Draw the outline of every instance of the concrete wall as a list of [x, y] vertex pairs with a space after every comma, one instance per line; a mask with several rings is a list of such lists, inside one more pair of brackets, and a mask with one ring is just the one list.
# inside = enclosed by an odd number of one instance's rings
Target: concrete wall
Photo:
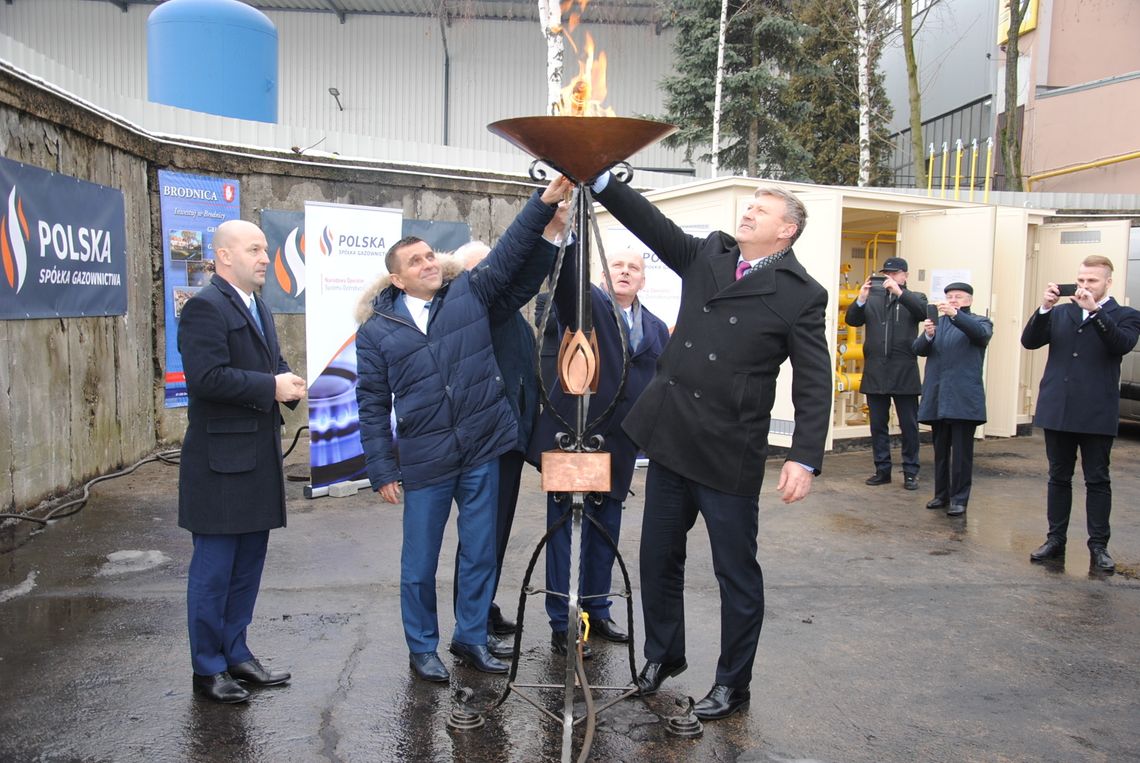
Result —
[[[117, 317], [0, 321], [0, 408], [0, 512], [19, 511], [67, 491], [90, 478], [134, 462], [157, 447], [179, 442], [185, 427], [185, 409], [163, 408], [164, 341], [161, 231], [156, 177], [159, 169], [234, 177], [241, 182], [242, 218], [258, 222], [260, 208], [301, 210], [306, 199], [403, 208], [405, 217], [467, 222], [475, 236], [491, 242], [505, 229], [532, 189], [518, 177], [369, 164], [342, 165], [247, 151], [242, 152], [165, 142], [108, 118], [0, 69], [0, 151], [5, 157], [124, 191], [128, 265], [128, 313]], [[276, 319], [286, 360], [298, 371], [305, 369], [305, 316], [291, 315]], [[307, 409], [285, 414], [288, 438], [307, 421]]]

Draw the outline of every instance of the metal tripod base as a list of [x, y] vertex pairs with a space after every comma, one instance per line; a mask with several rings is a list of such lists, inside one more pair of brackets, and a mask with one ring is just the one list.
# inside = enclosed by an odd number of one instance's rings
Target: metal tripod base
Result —
[[700, 721], [694, 714], [694, 700], [690, 696], [687, 700], [687, 709], [678, 715], [665, 718], [667, 731], [673, 735], [684, 738], [695, 738], [703, 735], [703, 727]]
[[462, 687], [454, 693], [454, 704], [446, 724], [449, 729], [455, 731], [467, 731], [481, 728], [486, 723], [482, 714], [473, 710], [469, 706], [469, 702], [474, 696], [473, 690], [467, 687]]

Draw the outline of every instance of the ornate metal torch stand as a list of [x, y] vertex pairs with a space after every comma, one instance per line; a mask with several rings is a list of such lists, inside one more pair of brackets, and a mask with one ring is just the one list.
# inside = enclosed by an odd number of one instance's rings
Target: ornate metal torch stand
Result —
[[[674, 126], [653, 121], [615, 117], [579, 117], [539, 116], [504, 120], [488, 125], [489, 129], [536, 158], [529, 171], [534, 180], [546, 179], [545, 164], [574, 181], [577, 185], [572, 220], [576, 262], [575, 333], [567, 330], [560, 347], [557, 366], [563, 391], [577, 397], [575, 414], [557, 438], [557, 449], [543, 453], [542, 482], [544, 491], [569, 495], [571, 508], [542, 539], [531, 558], [520, 595], [514, 657], [506, 688], [494, 706], [502, 704], [512, 691], [562, 726], [562, 761], [571, 761], [573, 727], [584, 721], [586, 729], [579, 761], [588, 757], [597, 713], [636, 693], [633, 616], [629, 576], [621, 555], [617, 554], [625, 589], [615, 594], [626, 599], [630, 639], [628, 645], [631, 683], [625, 686], [589, 687], [579, 651], [588, 633], [588, 620], [580, 617], [581, 599], [578, 588], [582, 522], [589, 521], [617, 552], [616, 546], [599, 522], [585, 510], [586, 503], [610, 491], [610, 462], [601, 437], [587, 432], [609, 414], [621, 393], [595, 421], [588, 421], [590, 394], [597, 391], [600, 359], [593, 331], [590, 274], [592, 237], [598, 234], [588, 185], [604, 171], [614, 169], [614, 178], [627, 183], [632, 175], [626, 158], [677, 130]], [[526, 596], [537, 594], [566, 596], [568, 604], [565, 685], [516, 683]], [[569, 587], [567, 595], [536, 588], [529, 583], [536, 563], [548, 539], [568, 521], [570, 525]], [[529, 695], [527, 689], [563, 689], [563, 710], [560, 718]], [[593, 690], [616, 691], [618, 696], [605, 704], [595, 707]], [[575, 718], [575, 698], [581, 689], [586, 713]], [[623, 347], [624, 362], [619, 386], [623, 385], [628, 367], [628, 347]], [[560, 270], [566, 249], [563, 243], [555, 268], [555, 279]], [[548, 302], [540, 327], [550, 318]]]

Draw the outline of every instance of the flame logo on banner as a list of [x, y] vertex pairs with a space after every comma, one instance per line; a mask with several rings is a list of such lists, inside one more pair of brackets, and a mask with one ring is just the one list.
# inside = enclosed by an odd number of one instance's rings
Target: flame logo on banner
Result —
[[327, 256], [331, 256], [333, 248], [332, 238], [333, 236], [331, 229], [327, 226], [322, 231], [320, 246], [322, 254]]
[[274, 262], [274, 274], [283, 292], [294, 298], [299, 297], [305, 288], [304, 249], [304, 237], [298, 228], [294, 228], [287, 236], [284, 246], [284, 251], [279, 247], [275, 253]]
[[30, 240], [30, 230], [24, 213], [22, 199], [18, 196], [13, 186], [7, 201], [7, 213], [0, 217], [0, 260], [3, 270], [3, 276], [9, 287], [15, 289], [17, 294], [22, 289], [27, 269], [26, 241]]

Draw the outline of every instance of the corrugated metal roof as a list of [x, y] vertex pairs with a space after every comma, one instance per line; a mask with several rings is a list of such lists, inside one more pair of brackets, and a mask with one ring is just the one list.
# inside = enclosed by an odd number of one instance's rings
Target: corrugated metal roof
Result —
[[[296, 11], [335, 14], [344, 24], [355, 15], [436, 16], [442, 12], [450, 18], [538, 21], [536, 0], [242, 0], [248, 4], [262, 11]], [[584, 21], [618, 24], [656, 24], [662, 16], [654, 0], [592, 0], [583, 16]], [[162, 0], [90, 0], [108, 3], [125, 10], [130, 6], [155, 6], [161, 4]]]

